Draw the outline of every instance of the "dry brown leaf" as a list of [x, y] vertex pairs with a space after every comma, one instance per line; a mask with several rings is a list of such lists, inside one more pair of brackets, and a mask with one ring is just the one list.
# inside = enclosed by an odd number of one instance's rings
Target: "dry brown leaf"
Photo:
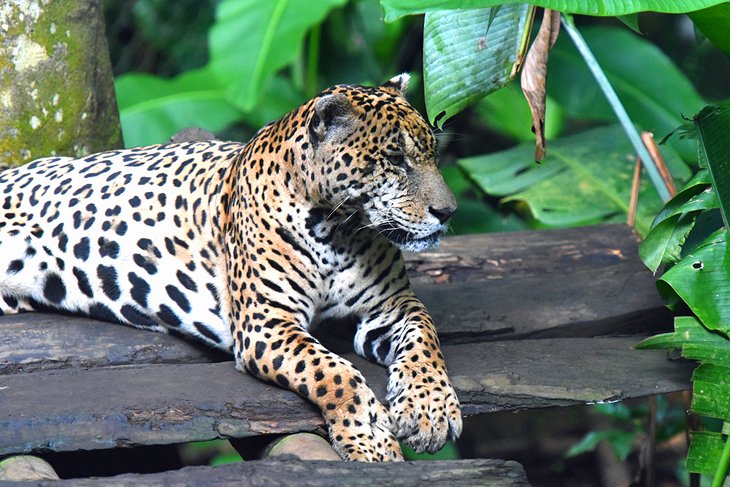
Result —
[[545, 139], [544, 135], [547, 65], [549, 51], [554, 44], [559, 34], [560, 18], [560, 13], [549, 9], [545, 9], [540, 29], [527, 54], [521, 76], [522, 90], [530, 107], [533, 120], [533, 131], [536, 137], [535, 161], [540, 162], [545, 157]]

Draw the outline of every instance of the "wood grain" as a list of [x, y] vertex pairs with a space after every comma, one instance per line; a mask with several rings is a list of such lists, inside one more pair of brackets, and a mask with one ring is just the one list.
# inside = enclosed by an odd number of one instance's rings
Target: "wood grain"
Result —
[[[45, 450], [64, 451], [138, 445], [161, 444], [272, 433], [311, 431], [323, 425], [319, 410], [295, 394], [236, 371], [231, 362], [204, 364], [165, 364], [65, 369], [4, 375], [0, 382], [0, 454]], [[689, 389], [691, 369], [688, 363], [668, 361], [663, 351], [636, 351], [631, 348], [637, 338], [619, 338], [585, 338], [507, 341], [446, 346], [444, 351], [451, 376], [466, 415], [498, 411], [573, 405], [609, 401]], [[385, 396], [386, 369], [348, 354], [381, 399]]]
[[430, 462], [373, 463], [317, 461], [300, 461], [292, 459], [276, 459], [244, 462], [212, 467], [188, 467], [180, 470], [151, 474], [129, 474], [106, 478], [77, 479], [34, 483], [35, 485], [53, 487], [80, 486], [98, 486], [113, 487], [163, 485], [206, 486], [219, 485], [254, 486], [308, 486], [312, 487], [333, 486], [371, 487], [375, 485], [396, 485], [404, 487], [438, 486], [459, 487], [529, 487], [526, 475], [521, 465], [513, 461], [495, 460], [457, 460]]

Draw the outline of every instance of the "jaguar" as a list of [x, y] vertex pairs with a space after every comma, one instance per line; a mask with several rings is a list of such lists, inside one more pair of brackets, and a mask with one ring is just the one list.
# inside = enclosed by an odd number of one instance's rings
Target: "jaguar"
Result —
[[[78, 158], [49, 157], [0, 173], [0, 314], [49, 309], [193, 338], [234, 355], [236, 369], [298, 393], [320, 408], [334, 449], [346, 460], [387, 461], [403, 459], [399, 440], [419, 451], [434, 452], [463, 430], [459, 401], [450, 382], [433, 321], [409, 284], [401, 250], [422, 251], [437, 245], [457, 204], [437, 167], [436, 139], [430, 126], [405, 98], [409, 77], [404, 73], [377, 87], [335, 85], [281, 118], [262, 127], [248, 143], [213, 140], [180, 142], [109, 151]], [[329, 350], [311, 332], [322, 320], [346, 318], [355, 320], [354, 349], [360, 356], [388, 367], [387, 400], [382, 404], [352, 363]]]

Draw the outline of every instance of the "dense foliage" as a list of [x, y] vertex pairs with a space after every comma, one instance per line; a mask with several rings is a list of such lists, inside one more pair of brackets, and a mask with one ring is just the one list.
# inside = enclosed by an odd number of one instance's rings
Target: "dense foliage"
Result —
[[692, 411], [700, 415], [722, 420], [721, 428], [694, 433], [687, 464], [688, 471], [715, 474], [713, 486], [721, 486], [730, 466], [730, 442], [725, 438], [730, 432], [730, 300], [730, 253], [728, 249], [728, 218], [730, 214], [730, 136], [727, 129], [730, 124], [730, 102], [706, 107], [694, 117], [693, 124], [684, 129], [684, 137], [696, 139], [701, 169], [673, 199], [666, 204], [655, 220], [651, 231], [642, 244], [641, 255], [647, 265], [655, 271], [662, 263], [670, 268], [659, 278], [658, 289], [673, 309], [687, 307], [693, 316], [680, 316], [675, 319], [675, 332], [650, 338], [641, 343], [641, 348], [679, 348], [685, 358], [697, 360], [701, 363], [694, 373]]

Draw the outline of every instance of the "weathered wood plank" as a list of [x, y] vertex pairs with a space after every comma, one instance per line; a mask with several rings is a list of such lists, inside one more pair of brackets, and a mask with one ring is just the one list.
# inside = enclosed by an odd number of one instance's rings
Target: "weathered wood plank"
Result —
[[71, 367], [90, 367], [150, 363], [191, 363], [230, 360], [226, 354], [209, 349], [201, 344], [194, 343], [159, 333], [145, 331], [86, 318], [42, 313], [24, 313], [0, 317], [0, 376], [4, 374]]
[[[495, 281], [419, 286], [417, 291], [428, 307], [436, 323], [443, 344], [468, 343], [527, 337], [587, 337], [608, 335], [644, 334], [671, 328], [670, 314], [663, 306], [652, 283], [647, 283], [645, 273], [630, 274], [608, 270], [598, 276], [590, 271], [552, 277], [524, 277]], [[193, 363], [225, 360], [225, 355], [177, 338], [84, 318], [36, 313], [0, 317], [0, 374], [79, 366], [87, 367], [141, 363]], [[351, 339], [354, 330], [346, 329], [337, 334]]]
[[475, 235], [445, 238], [437, 252], [407, 255], [409, 274], [417, 293], [427, 306], [434, 318], [444, 343], [456, 343], [498, 338], [507, 339], [523, 337], [582, 337], [654, 332], [671, 328], [671, 318], [656, 290], [654, 278], [638, 258], [638, 239], [629, 227], [622, 225], [600, 225], [568, 229]]
[[396, 478], [398, 486], [446, 486], [525, 487], [529, 486], [524, 470], [518, 462], [499, 460], [459, 460], [432, 462], [412, 462], [369, 464], [353, 462], [300, 461], [291, 459], [278, 459], [236, 463], [214, 467], [188, 467], [180, 470], [151, 474], [129, 474], [106, 478], [79, 479], [41, 482], [35, 484], [50, 487], [81, 486], [95, 486], [100, 485], [108, 487], [175, 485], [195, 486], [224, 485], [251, 486], [325, 486], [340, 485], [368, 487], [375, 485], [393, 485]]
[[671, 329], [671, 315], [664, 306], [655, 288], [654, 280], [646, 270], [633, 271], [617, 266], [599, 270], [590, 269], [552, 275], [515, 277], [483, 282], [415, 285], [416, 292], [429, 309], [444, 343], [453, 343], [529, 337], [586, 337], [606, 335], [644, 334]]
[[[82, 370], [77, 368], [0, 376], [0, 454], [27, 452], [42, 449], [59, 451], [106, 448], [136, 444], [157, 444], [262, 434], [312, 430], [322, 425], [320, 414], [312, 405], [294, 394], [235, 371], [231, 363], [158, 365], [110, 367]], [[663, 351], [635, 351], [630, 348], [637, 338], [614, 338], [592, 339], [569, 339], [529, 340], [446, 346], [444, 351], [452, 378], [466, 415], [496, 411], [593, 403], [689, 389], [691, 370], [690, 364], [668, 361]], [[380, 398], [384, 397], [386, 382], [385, 370], [354, 356], [348, 356], [363, 373]]]
[[420, 283], [471, 282], [518, 276], [555, 275], [582, 269], [598, 269], [619, 265], [625, 265], [636, 270], [647, 270], [638, 257], [638, 238], [627, 225], [595, 225], [565, 229], [484, 234], [448, 237], [443, 239], [439, 248], [434, 251], [416, 254], [410, 253], [405, 254], [411, 281]]

